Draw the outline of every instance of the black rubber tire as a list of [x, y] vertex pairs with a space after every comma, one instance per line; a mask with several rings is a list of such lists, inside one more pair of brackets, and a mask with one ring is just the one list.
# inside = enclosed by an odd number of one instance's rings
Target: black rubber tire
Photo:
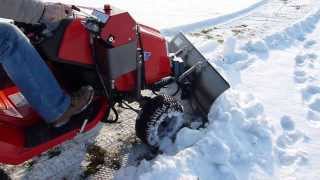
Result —
[[11, 180], [10, 176], [2, 169], [0, 169], [0, 180]]
[[[151, 99], [143, 106], [141, 111], [137, 119], [135, 128], [136, 130], [136, 135], [145, 143], [152, 147], [157, 148], [159, 147], [159, 141], [154, 142], [150, 142], [149, 138], [152, 130], [157, 129], [157, 133], [159, 128], [154, 126], [160, 126], [161, 122], [158, 122], [164, 119], [164, 117], [168, 117], [168, 113], [171, 112], [181, 113], [183, 112], [183, 108], [181, 104], [175, 99], [172, 97], [165, 95], [159, 95]], [[157, 137], [159, 135], [158, 134], [154, 132], [152, 133], [155, 133]]]

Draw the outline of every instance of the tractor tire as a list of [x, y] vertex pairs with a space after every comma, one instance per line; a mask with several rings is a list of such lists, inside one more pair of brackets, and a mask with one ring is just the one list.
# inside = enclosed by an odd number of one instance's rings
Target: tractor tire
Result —
[[0, 169], [0, 180], [11, 180], [10, 176], [2, 169]]
[[173, 138], [176, 134], [182, 127], [184, 125], [184, 121], [182, 117], [183, 109], [182, 105], [178, 101], [172, 97], [165, 95], [159, 95], [149, 100], [143, 107], [137, 119], [135, 128], [136, 130], [136, 135], [145, 143], [150, 146], [154, 148], [159, 148], [161, 140], [165, 137]]

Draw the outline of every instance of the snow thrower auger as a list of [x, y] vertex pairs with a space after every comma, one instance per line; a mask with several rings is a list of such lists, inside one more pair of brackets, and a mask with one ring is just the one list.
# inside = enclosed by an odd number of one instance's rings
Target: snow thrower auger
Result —
[[30, 25], [14, 22], [29, 38], [55, 75], [61, 85], [67, 92], [71, 92], [84, 85], [90, 84], [95, 88], [96, 94], [95, 100], [86, 111], [74, 117], [72, 121], [61, 129], [55, 129], [45, 124], [24, 98], [18, 89], [8, 78], [4, 72], [1, 73], [0, 102], [0, 163], [13, 164], [19, 164], [66, 141], [74, 138], [80, 133], [90, 131], [100, 122], [110, 122], [109, 114], [112, 110], [116, 114], [115, 104], [119, 103], [135, 101], [139, 102], [142, 108], [136, 121], [136, 134], [144, 142], [154, 147], [158, 147], [161, 139], [166, 136], [173, 136], [182, 125], [177, 119], [177, 114], [183, 113], [183, 107], [174, 97], [167, 95], [158, 95], [153, 98], [143, 96], [141, 91], [145, 89], [156, 91], [171, 83], [177, 83], [183, 99], [187, 99], [191, 101], [197, 111], [206, 115], [213, 101], [230, 86], [217, 71], [212, 67], [202, 55], [188, 40], [183, 34], [179, 34], [168, 43], [158, 30], [138, 23], [126, 12], [106, 4], [103, 11], [92, 10], [92, 14], [82, 13], [79, 8], [73, 6], [76, 15], [72, 18], [63, 20], [58, 24], [42, 25]]

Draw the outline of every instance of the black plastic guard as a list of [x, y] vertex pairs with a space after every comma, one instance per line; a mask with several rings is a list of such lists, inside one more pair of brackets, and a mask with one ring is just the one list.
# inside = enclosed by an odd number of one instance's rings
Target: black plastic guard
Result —
[[198, 110], [204, 115], [207, 115], [213, 102], [225, 91], [230, 88], [229, 84], [219, 73], [207, 60], [191, 43], [185, 36], [183, 33], [179, 33], [169, 42], [168, 47], [170, 53], [177, 53], [176, 56], [182, 58], [186, 67], [189, 68], [200, 62], [204, 63], [200, 71], [195, 71], [190, 79], [192, 83], [191, 87], [192, 89], [191, 94], [192, 102], [195, 102]]
[[57, 29], [56, 29], [51, 33], [54, 34], [50, 37], [45, 38], [40, 44], [35, 45], [38, 50], [38, 51], [45, 60], [47, 60], [59, 62], [69, 62], [58, 57], [60, 46], [62, 42], [64, 35], [65, 31], [67, 28], [72, 22], [72, 20], [70, 19], [65, 19], [61, 21]]

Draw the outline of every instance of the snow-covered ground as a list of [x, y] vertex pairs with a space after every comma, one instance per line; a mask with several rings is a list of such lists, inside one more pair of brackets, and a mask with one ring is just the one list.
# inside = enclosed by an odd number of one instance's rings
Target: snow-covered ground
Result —
[[[96, 0], [92, 1], [84, 0], [62, 0], [66, 3], [92, 7], [99, 8], [103, 8], [104, 4], [108, 3], [122, 9], [128, 10], [133, 17], [139, 22], [150, 26], [159, 29], [165, 29], [184, 25], [188, 25], [193, 23], [197, 23], [208, 20], [211, 20], [224, 15], [228, 15], [233, 14], [238, 12], [238, 14], [247, 12], [247, 8], [255, 4], [259, 5], [265, 0], [230, 0], [226, 1], [208, 0], [201, 0], [200, 2], [196, 0], [163, 0], [159, 1], [141, 0], [134, 1], [126, 0]], [[46, 0], [44, 1], [55, 2], [53, 1], [61, 2], [61, 0]]]
[[220, 48], [214, 40], [207, 40], [203, 43], [203, 38], [193, 37], [194, 42], [201, 41], [199, 47], [202, 51], [219, 70], [224, 73], [231, 83], [232, 89], [225, 93], [218, 101], [214, 103], [208, 116], [209, 124], [206, 128], [197, 130], [185, 128], [179, 132], [173, 148], [151, 161], [142, 161], [138, 167], [129, 167], [119, 171], [117, 179], [199, 179], [203, 180], [222, 179], [234, 180], [251, 179], [300, 179], [317, 180], [320, 175], [320, 141], [319, 137], [320, 113], [320, 59], [319, 55], [320, 45], [320, 6], [317, 2], [312, 10], [308, 13], [306, 17], [272, 32], [271, 30], [263, 36], [251, 38], [244, 38], [239, 34], [225, 39], [224, 47]]
[[[123, 122], [114, 125], [100, 126], [94, 131], [60, 147], [61, 155], [49, 158], [47, 153], [31, 163], [16, 167], [8, 166], [4, 168], [16, 179], [78, 179], [84, 167], [88, 165], [86, 154], [87, 145], [93, 142], [109, 152], [119, 148], [127, 154], [121, 161], [127, 162], [117, 173], [115, 179], [123, 180], [148, 179], [170, 180], [183, 179], [217, 180], [282, 179], [290, 180], [294, 179], [317, 180], [320, 176], [320, 98], [320, 2], [316, 0], [268, 0], [264, 1], [244, 0], [234, 0], [225, 2], [203, 1], [163, 1], [151, 2], [144, 0], [137, 2], [122, 0], [111, 0], [107, 2], [125, 9], [129, 9], [140, 22], [156, 26], [169, 36], [180, 29], [189, 32], [189, 37], [214, 66], [228, 79], [232, 88], [223, 95], [214, 103], [208, 116], [209, 122], [206, 128], [198, 129], [183, 128], [171, 146], [163, 149], [164, 153], [155, 157], [140, 155], [147, 148], [136, 144], [133, 125], [135, 116], [125, 111], [120, 115]], [[104, 164], [95, 177], [107, 179], [113, 177], [109, 164]], [[64, 0], [64, 2], [99, 7], [106, 2], [101, 0], [91, 1]], [[128, 162], [134, 154], [134, 163]], [[135, 144], [128, 147], [121, 148], [128, 144]]]

